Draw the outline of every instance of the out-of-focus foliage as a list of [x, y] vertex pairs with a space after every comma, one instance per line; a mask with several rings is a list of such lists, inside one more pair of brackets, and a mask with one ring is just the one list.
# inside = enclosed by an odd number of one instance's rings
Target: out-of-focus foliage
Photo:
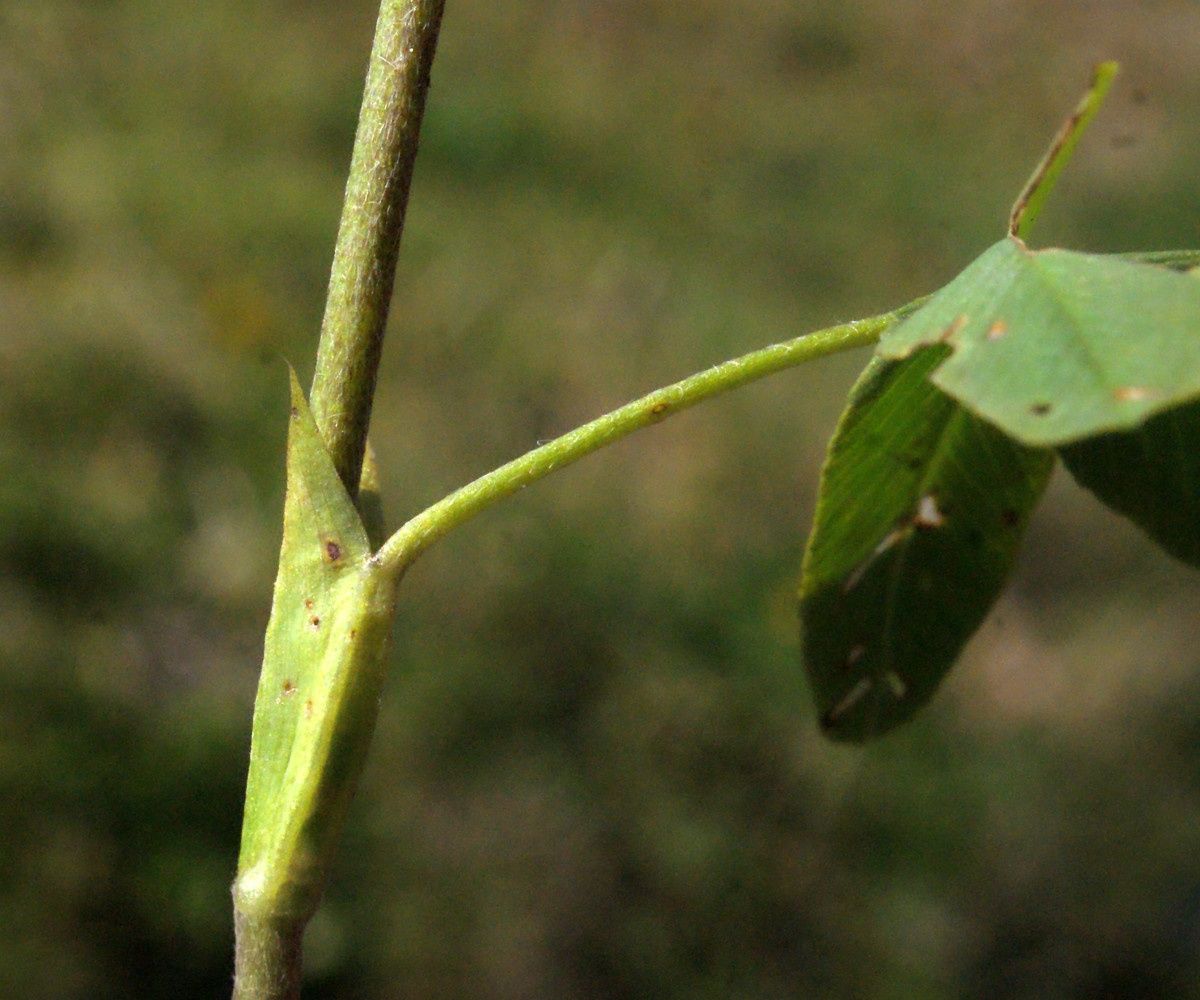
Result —
[[[1018, 578], [929, 712], [864, 755], [822, 743], [796, 663], [795, 578], [823, 446], [860, 357], [793, 372], [669, 422], [513, 499], [428, 554], [406, 578], [378, 738], [330, 894], [308, 937], [312, 998], [1190, 996], [1200, 980], [1200, 657], [1195, 615], [1200, 582], [1059, 476], [1030, 530]], [[0, 747], [0, 983], [23, 998], [216, 997], [229, 986], [230, 904], [252, 698], [278, 543], [287, 401], [284, 357], [310, 365], [374, 10], [369, 3], [0, 0]], [[1117, 57], [1125, 72], [1041, 224], [1045, 241], [1098, 251], [1196, 245], [1200, 9], [1188, 0], [1154, 3], [798, 3], [779, 0], [450, 0], [409, 220], [374, 431], [392, 523], [465, 479], [624, 399], [717, 359], [834, 320], [886, 308], [939, 286], [996, 237], [1010, 198], [1092, 61]]]

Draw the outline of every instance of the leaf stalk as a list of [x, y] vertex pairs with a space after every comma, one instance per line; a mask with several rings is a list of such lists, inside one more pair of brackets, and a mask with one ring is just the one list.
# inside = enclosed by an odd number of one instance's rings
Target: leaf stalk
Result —
[[778, 372], [826, 356], [875, 343], [884, 330], [922, 305], [923, 298], [894, 311], [838, 325], [776, 344], [721, 363], [636, 399], [539, 447], [460, 488], [408, 521], [385, 543], [376, 556], [387, 572], [400, 574], [422, 552], [459, 525], [531, 483], [645, 427], [650, 426], [703, 401]]

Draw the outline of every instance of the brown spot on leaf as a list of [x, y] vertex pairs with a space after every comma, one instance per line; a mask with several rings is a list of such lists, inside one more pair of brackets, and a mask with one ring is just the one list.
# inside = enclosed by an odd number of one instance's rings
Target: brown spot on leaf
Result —
[[294, 406], [290, 410], [290, 415], [292, 419], [296, 419], [300, 417], [300, 412], [298, 408]]
[[998, 319], [991, 324], [986, 335], [988, 340], [996, 340], [1004, 336], [1008, 332], [1008, 327], [1004, 320]]
[[314, 707], [312, 699], [307, 699], [304, 708], [306, 718], [312, 718]]
[[1144, 400], [1150, 397], [1151, 392], [1147, 387], [1133, 386], [1127, 387], [1119, 387], [1113, 391], [1113, 395], [1116, 400], [1121, 402], [1132, 401], [1139, 401]]
[[314, 629], [319, 628], [321, 619], [320, 620], [319, 616], [314, 615], [310, 617], [309, 622], [310, 626]]
[[282, 695], [286, 697], [295, 693], [296, 687], [292, 680], [286, 678], [282, 685]]
[[1020, 515], [1015, 509], [1009, 508], [1005, 508], [1001, 511], [1000, 518], [1002, 525], [1009, 528], [1016, 527], [1020, 520]]
[[1045, 402], [1039, 402], [1031, 405], [1029, 408], [1030, 413], [1035, 416], [1046, 416], [1052, 411], [1052, 404]]
[[651, 415], [659, 416], [665, 413], [669, 407], [669, 403], [665, 402], [660, 402], [653, 405], [650, 410]]
[[305, 608], [311, 611], [314, 606], [314, 602], [312, 598], [305, 598], [303, 603]]
[[324, 554], [329, 562], [334, 563], [340, 560], [342, 556], [342, 548], [336, 540], [330, 539], [324, 542]]

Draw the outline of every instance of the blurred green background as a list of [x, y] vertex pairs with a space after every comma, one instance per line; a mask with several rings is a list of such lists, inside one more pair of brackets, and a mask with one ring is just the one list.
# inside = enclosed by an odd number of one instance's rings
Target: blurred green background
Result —
[[[797, 659], [794, 589], [823, 447], [862, 355], [787, 373], [670, 421], [520, 494], [428, 554], [406, 578], [379, 733], [327, 903], [308, 933], [308, 998], [1059, 998], [1200, 996], [1200, 581], [1059, 476], [1031, 530], [1017, 578], [933, 707], [913, 725], [865, 752], [830, 746], [818, 736]], [[255, 680], [278, 542], [288, 358], [309, 374], [374, 13], [371, 3], [325, 0], [0, 0], [0, 984], [20, 998], [217, 997], [229, 990], [229, 908]], [[1000, 234], [1009, 203], [1098, 58], [1121, 59], [1125, 72], [1044, 218], [1038, 242], [1104, 250], [1200, 246], [1200, 4], [879, 0], [843, 5], [776, 0], [448, 0], [373, 426], [392, 525], [472, 476], [633, 396], [725, 357], [933, 290]]]

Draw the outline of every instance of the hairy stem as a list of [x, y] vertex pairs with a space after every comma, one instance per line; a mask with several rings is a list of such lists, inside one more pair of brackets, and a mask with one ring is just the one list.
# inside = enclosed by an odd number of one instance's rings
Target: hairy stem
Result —
[[301, 947], [303, 924], [295, 922], [279, 922], [257, 918], [235, 911], [235, 931], [238, 943], [238, 949], [233, 996], [233, 1000], [299, 1000], [301, 977]]
[[357, 493], [398, 252], [444, 0], [383, 0], [380, 8], [333, 263], [310, 400], [312, 410], [340, 477], [353, 498]]

